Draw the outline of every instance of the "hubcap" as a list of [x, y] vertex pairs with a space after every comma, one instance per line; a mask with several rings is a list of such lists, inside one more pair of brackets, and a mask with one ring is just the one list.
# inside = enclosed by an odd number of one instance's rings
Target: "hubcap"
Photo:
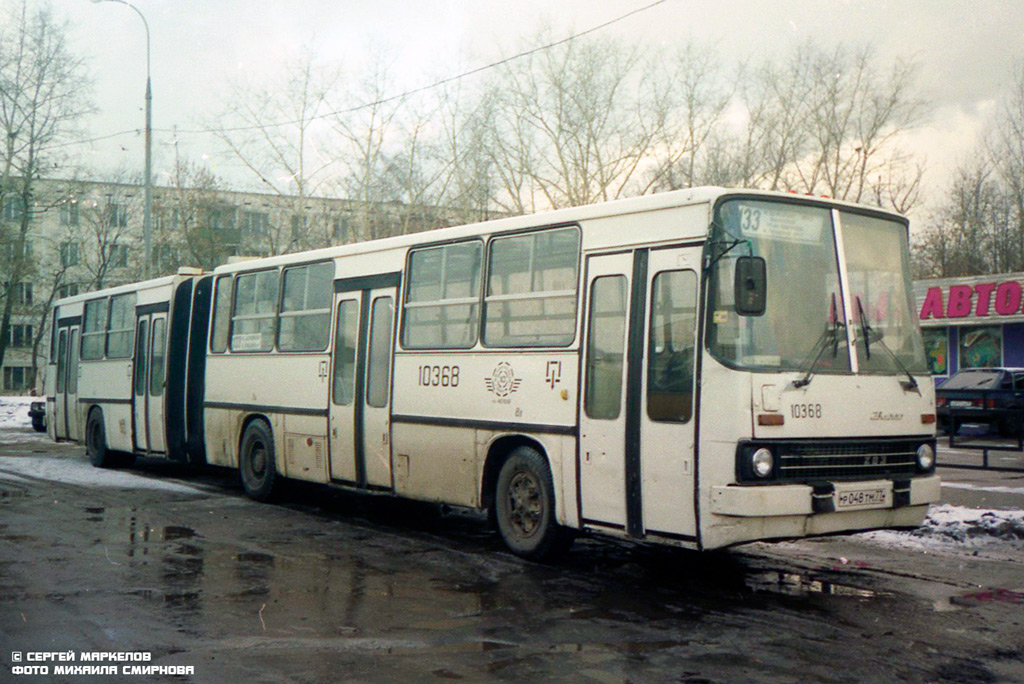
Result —
[[525, 537], [533, 535], [540, 526], [543, 510], [541, 490], [540, 483], [531, 472], [517, 472], [511, 480], [508, 493], [509, 513], [510, 522], [517, 533]]
[[267, 462], [265, 449], [261, 443], [257, 443], [253, 445], [251, 452], [251, 467], [253, 475], [257, 479], [262, 479], [266, 472], [266, 466]]

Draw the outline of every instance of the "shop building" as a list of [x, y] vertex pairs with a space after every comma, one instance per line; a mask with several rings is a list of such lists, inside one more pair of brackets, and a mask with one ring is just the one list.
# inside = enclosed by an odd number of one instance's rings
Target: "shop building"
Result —
[[1024, 272], [995, 275], [922, 280], [914, 282], [914, 293], [930, 368], [938, 384], [960, 369], [991, 367], [1024, 367]]

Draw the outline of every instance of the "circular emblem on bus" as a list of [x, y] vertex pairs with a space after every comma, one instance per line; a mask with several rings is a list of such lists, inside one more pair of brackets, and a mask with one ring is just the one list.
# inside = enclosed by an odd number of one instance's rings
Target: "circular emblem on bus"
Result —
[[485, 379], [485, 383], [487, 390], [499, 397], [505, 397], [516, 391], [521, 383], [521, 379], [515, 378], [513, 370], [510, 364], [506, 362], [500, 362], [494, 370], [491, 377]]

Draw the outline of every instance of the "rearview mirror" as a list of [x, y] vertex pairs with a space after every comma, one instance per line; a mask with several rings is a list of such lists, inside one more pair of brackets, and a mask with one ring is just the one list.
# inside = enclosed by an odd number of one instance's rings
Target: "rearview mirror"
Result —
[[764, 314], [766, 309], [766, 263], [763, 257], [745, 256], [736, 259], [734, 288], [736, 313], [743, 316], [760, 316]]

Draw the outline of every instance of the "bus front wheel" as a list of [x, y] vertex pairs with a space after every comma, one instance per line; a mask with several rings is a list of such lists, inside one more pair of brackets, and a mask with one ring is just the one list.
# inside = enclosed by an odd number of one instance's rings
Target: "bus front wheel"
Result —
[[497, 481], [494, 505], [499, 532], [506, 546], [516, 555], [535, 561], [552, 560], [566, 551], [573, 541], [573, 536], [570, 530], [558, 525], [555, 518], [554, 488], [550, 469], [545, 459], [534, 448], [522, 446], [513, 450], [502, 466]]
[[269, 427], [263, 420], [254, 420], [245, 429], [241, 443], [239, 467], [243, 486], [248, 496], [257, 501], [266, 502], [272, 500], [279, 491], [279, 479], [276, 468], [273, 437]]

